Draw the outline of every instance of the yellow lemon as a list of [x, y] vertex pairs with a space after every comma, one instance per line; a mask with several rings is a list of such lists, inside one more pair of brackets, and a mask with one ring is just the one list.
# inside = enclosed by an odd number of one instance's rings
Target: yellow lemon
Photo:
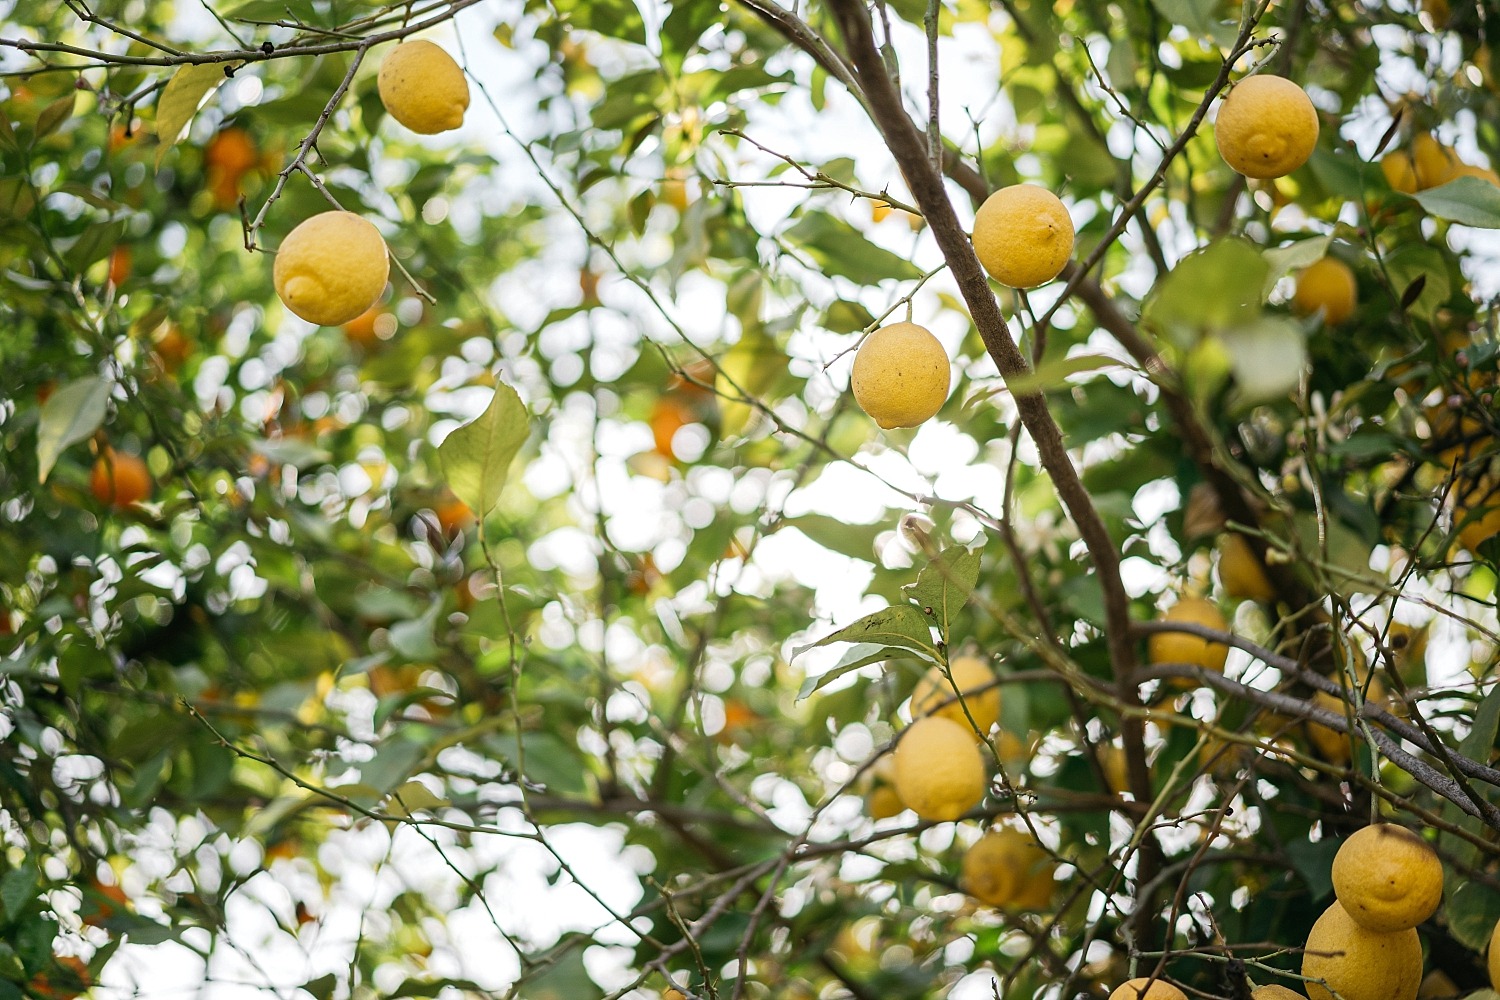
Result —
[[[1157, 632], [1150, 636], [1148, 642], [1148, 657], [1152, 664], [1192, 664], [1222, 673], [1228, 654], [1228, 647], [1185, 632]], [[1214, 604], [1201, 598], [1184, 597], [1158, 617], [1158, 621], [1196, 624], [1222, 631], [1228, 631], [1227, 621]]]
[[1464, 162], [1460, 162], [1454, 168], [1453, 179], [1465, 176], [1477, 177], [1493, 185], [1500, 186], [1500, 176], [1495, 170]]
[[388, 113], [406, 128], [421, 134], [434, 134], [457, 128], [461, 125], [470, 100], [468, 85], [461, 68], [443, 48], [429, 41], [415, 40], [401, 43], [383, 59], [379, 70], [377, 84], [379, 95]]
[[1452, 150], [1441, 143], [1428, 133], [1419, 133], [1412, 139], [1411, 152], [1418, 190], [1423, 190], [1444, 184], [1455, 176], [1458, 161]]
[[893, 787], [887, 784], [877, 784], [867, 795], [865, 799], [867, 813], [872, 820], [882, 820], [899, 815], [906, 808]]
[[1388, 184], [1394, 191], [1405, 194], [1412, 194], [1418, 190], [1417, 178], [1413, 159], [1408, 152], [1397, 150], [1386, 155], [1379, 161], [1382, 172]]
[[1488, 481], [1482, 481], [1461, 496], [1459, 488], [1453, 491], [1453, 520], [1458, 529], [1458, 542], [1468, 553], [1477, 554], [1480, 545], [1500, 532], [1500, 491], [1494, 491]]
[[1302, 976], [1328, 983], [1310, 981], [1306, 984], [1309, 1000], [1332, 1000], [1332, 989], [1344, 1000], [1415, 1000], [1422, 974], [1422, 954], [1420, 940], [1415, 928], [1385, 933], [1367, 929], [1354, 922], [1337, 900], [1317, 920], [1309, 933], [1301, 967]]
[[1178, 988], [1160, 979], [1153, 982], [1146, 976], [1130, 980], [1114, 990], [1109, 996], [1109, 1000], [1187, 1000], [1186, 994]]
[[963, 859], [961, 884], [966, 892], [982, 902], [992, 906], [1015, 910], [1038, 910], [1047, 907], [1053, 894], [1055, 865], [1051, 857], [1035, 840], [1030, 832], [1006, 826], [995, 826], [966, 851]]
[[1251, 994], [1251, 1000], [1305, 1000], [1302, 994], [1297, 993], [1296, 991], [1280, 985], [1269, 985], [1254, 989]]
[[1357, 302], [1357, 286], [1354, 272], [1344, 263], [1335, 257], [1324, 257], [1308, 267], [1298, 277], [1292, 302], [1293, 311], [1301, 315], [1311, 315], [1321, 311], [1325, 325], [1336, 325], [1349, 318], [1355, 310]]
[[1336, 854], [1332, 866], [1332, 881], [1336, 897], [1352, 920], [1371, 931], [1392, 932], [1415, 927], [1436, 912], [1443, 891], [1443, 868], [1434, 851], [1421, 837], [1401, 826], [1381, 823], [1364, 827], [1345, 840]]
[[1123, 748], [1115, 743], [1100, 744], [1096, 749], [1096, 754], [1110, 790], [1117, 795], [1129, 791], [1128, 762]]
[[1303, 165], [1310, 157], [1317, 143], [1319, 126], [1316, 110], [1306, 92], [1295, 83], [1283, 77], [1261, 74], [1244, 79], [1235, 84], [1220, 106], [1215, 128], [1216, 140], [1221, 157], [1235, 171], [1248, 177], [1265, 179], [1281, 177]]
[[982, 800], [987, 782], [984, 762], [972, 731], [942, 716], [928, 716], [915, 721], [903, 734], [894, 753], [894, 788], [900, 799], [923, 819], [941, 821], [957, 819]]
[[283, 240], [275, 256], [273, 275], [274, 287], [283, 304], [296, 315], [317, 325], [334, 326], [351, 322], [375, 304], [385, 287], [389, 272], [387, 247], [376, 226], [352, 212], [328, 211], [304, 220]]
[[926, 328], [904, 321], [880, 328], [867, 336], [857, 352], [851, 375], [851, 388], [860, 407], [884, 429], [916, 426], [936, 414], [946, 400], [950, 383], [949, 359], [940, 342]]
[[1072, 254], [1076, 232], [1065, 205], [1051, 192], [1036, 185], [1019, 184], [1003, 188], [990, 195], [977, 211], [973, 231], [973, 246], [979, 261], [997, 281], [1014, 288], [1032, 288], [1052, 280], [1058, 275]]
[[1500, 992], [1500, 922], [1498, 922], [1490, 938], [1487, 963], [1490, 980], [1493, 989]]
[[1218, 544], [1219, 560], [1219, 575], [1226, 594], [1232, 598], [1270, 602], [1275, 599], [1276, 593], [1260, 561], [1245, 538], [1237, 534], [1229, 533], [1221, 536]]
[[[967, 729], [977, 728], [980, 735], [987, 734], [999, 717], [1001, 701], [999, 688], [995, 686], [996, 676], [986, 661], [977, 657], [961, 656], [954, 658], [949, 665], [952, 683], [939, 667], [933, 666], [918, 683], [912, 694], [911, 709], [914, 718], [931, 715], [947, 717]], [[955, 688], [964, 695], [961, 703], [955, 696]]]

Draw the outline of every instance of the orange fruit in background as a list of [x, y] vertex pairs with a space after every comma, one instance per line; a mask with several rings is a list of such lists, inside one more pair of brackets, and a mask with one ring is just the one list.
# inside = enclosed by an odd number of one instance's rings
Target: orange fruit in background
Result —
[[445, 536], [450, 539], [455, 538], [459, 532], [472, 526], [476, 520], [473, 511], [461, 500], [449, 493], [434, 504], [433, 511]]
[[240, 175], [256, 167], [260, 161], [259, 151], [254, 141], [246, 130], [237, 126], [230, 126], [221, 130], [210, 139], [204, 150], [204, 162], [206, 167]]
[[688, 424], [698, 422], [696, 414], [692, 407], [678, 395], [668, 394], [658, 398], [654, 404], [648, 421], [652, 432], [655, 451], [664, 457], [673, 459], [677, 457], [673, 447], [673, 441], [677, 431]]
[[155, 340], [152, 346], [152, 352], [165, 372], [172, 373], [178, 370], [191, 354], [192, 345], [175, 324], [169, 324]]
[[[55, 956], [52, 970], [37, 973], [30, 984], [30, 991], [49, 1000], [74, 1000], [93, 985], [87, 965], [77, 956]], [[54, 985], [53, 980], [54, 976], [59, 981]]]
[[394, 317], [388, 317], [379, 306], [373, 306], [343, 326], [343, 332], [349, 341], [367, 350], [380, 344], [387, 325], [393, 332], [395, 325]]
[[119, 885], [109, 885], [96, 881], [91, 885], [91, 892], [85, 896], [85, 907], [92, 906], [92, 911], [83, 917], [83, 924], [91, 926], [99, 926], [119, 912], [129, 910], [129, 899]]
[[123, 509], [150, 496], [152, 487], [151, 476], [144, 460], [134, 454], [118, 452], [111, 448], [106, 450], [95, 462], [90, 479], [91, 491], [98, 502], [104, 505]]
[[131, 251], [128, 246], [121, 245], [114, 248], [109, 258], [108, 281], [115, 286], [120, 286], [127, 280], [131, 273], [133, 261]]

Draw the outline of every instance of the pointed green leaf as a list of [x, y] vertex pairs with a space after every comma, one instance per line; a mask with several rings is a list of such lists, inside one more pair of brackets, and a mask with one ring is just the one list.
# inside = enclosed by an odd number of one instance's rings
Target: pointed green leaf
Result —
[[1219, 338], [1227, 352], [1236, 382], [1238, 402], [1252, 404], [1283, 398], [1297, 386], [1306, 362], [1305, 336], [1301, 327], [1293, 321], [1284, 317], [1266, 315], [1246, 326], [1222, 331]]
[[107, 402], [114, 383], [97, 376], [90, 376], [70, 383], [56, 390], [42, 407], [38, 429], [37, 452], [39, 482], [45, 483], [58, 458], [66, 448], [94, 433], [104, 420]]
[[903, 588], [908, 597], [916, 603], [925, 620], [937, 627], [945, 643], [949, 641], [952, 625], [965, 606], [977, 583], [980, 563], [980, 553], [956, 546], [945, 550], [922, 570], [916, 583]]
[[160, 144], [156, 158], [158, 170], [166, 154], [184, 135], [191, 120], [212, 92], [226, 80], [224, 65], [213, 63], [182, 65], [165, 87], [157, 103], [156, 130]]
[[[1263, 292], [1269, 265], [1258, 249], [1247, 241], [1236, 238], [1226, 238], [1185, 257], [1161, 279], [1147, 303], [1145, 314], [1150, 321], [1164, 328], [1176, 327], [1191, 330], [1218, 329], [1246, 324], [1260, 315], [1264, 301]], [[1204, 294], [1204, 289], [1213, 289], [1213, 294]]]
[[907, 651], [873, 643], [859, 643], [852, 647], [845, 654], [832, 668], [820, 675], [806, 678], [799, 691], [797, 701], [802, 700], [847, 673], [865, 666], [891, 658], [895, 655], [903, 655]]
[[483, 519], [494, 509], [505, 484], [508, 468], [529, 434], [528, 412], [514, 388], [502, 382], [498, 384], [489, 406], [477, 419], [453, 431], [437, 449], [444, 477], [453, 493]]
[[935, 617], [926, 615], [921, 609], [911, 605], [895, 605], [874, 613], [817, 641], [793, 650], [794, 657], [810, 649], [838, 642], [852, 642], [873, 643], [899, 647], [921, 653], [938, 662], [940, 658], [931, 636], [931, 628], [936, 622]]
[[1460, 224], [1481, 228], [1500, 229], [1500, 187], [1480, 177], [1464, 176], [1439, 186], [1412, 195], [1429, 214]]

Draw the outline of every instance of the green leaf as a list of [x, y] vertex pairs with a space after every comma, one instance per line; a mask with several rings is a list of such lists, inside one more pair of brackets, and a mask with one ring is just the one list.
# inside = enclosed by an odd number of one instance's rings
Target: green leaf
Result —
[[1212, 36], [1218, 20], [1217, 13], [1221, 5], [1215, 0], [1152, 0], [1152, 5], [1162, 17], [1168, 20], [1173, 24], [1185, 27], [1195, 36]]
[[1305, 335], [1301, 326], [1288, 318], [1277, 316], [1262, 316], [1257, 322], [1238, 328], [1225, 330], [1218, 336], [1226, 350], [1236, 382], [1237, 402], [1252, 404], [1283, 398], [1296, 387], [1307, 362]]
[[38, 118], [35, 129], [35, 138], [39, 140], [55, 131], [72, 116], [76, 103], [77, 94], [75, 90], [48, 105], [41, 113]]
[[106, 414], [106, 405], [114, 384], [102, 377], [90, 376], [70, 383], [57, 389], [42, 407], [38, 428], [37, 453], [39, 482], [45, 483], [58, 458], [65, 449], [93, 434], [101, 425]]
[[[1444, 914], [1452, 935], [1466, 946], [1477, 951], [1483, 949], [1500, 917], [1500, 894], [1483, 883], [1464, 876], [1462, 869], [1479, 862], [1479, 848], [1451, 834], [1443, 838], [1445, 850], [1452, 855], [1454, 863], [1445, 867]], [[1460, 754], [1475, 760], [1488, 761], [1500, 726], [1500, 686], [1491, 690], [1475, 709], [1471, 729], [1458, 748]], [[1441, 815], [1451, 823], [1481, 836], [1487, 831], [1482, 820], [1467, 815], [1451, 802], [1444, 802]]]
[[101, 260], [123, 241], [127, 226], [123, 219], [89, 226], [77, 237], [65, 253], [64, 258], [69, 267], [75, 272], [82, 272], [95, 262]]
[[720, 415], [720, 434], [726, 438], [737, 437], [745, 431], [758, 411], [750, 402], [741, 401], [743, 397], [769, 404], [772, 400], [763, 398], [787, 366], [787, 357], [773, 338], [759, 329], [746, 332], [740, 339], [719, 361], [719, 370], [715, 378], [715, 390], [719, 397]]
[[1263, 298], [1268, 298], [1277, 282], [1293, 271], [1307, 267], [1326, 256], [1332, 237], [1324, 236], [1299, 241], [1261, 251], [1269, 267], [1262, 291]]
[[[1182, 259], [1159, 283], [1146, 306], [1146, 318], [1163, 327], [1196, 330], [1221, 329], [1246, 325], [1259, 317], [1264, 301], [1264, 288], [1269, 265], [1258, 249], [1245, 240], [1228, 237]], [[1205, 294], [1205, 289], [1213, 289], [1212, 294]]]
[[805, 678], [796, 699], [801, 701], [845, 674], [868, 665], [890, 659], [893, 655], [904, 654], [904, 650], [897, 651], [886, 645], [871, 643], [859, 643], [852, 646], [833, 667], [818, 676]]
[[1431, 246], [1408, 243], [1391, 252], [1386, 259], [1386, 270], [1392, 282], [1396, 298], [1402, 299], [1420, 278], [1424, 281], [1419, 294], [1407, 310], [1418, 316], [1430, 319], [1450, 295], [1450, 281], [1445, 259], [1440, 251]]
[[18, 866], [6, 874], [0, 881], [0, 904], [3, 908], [6, 920], [12, 923], [16, 922], [35, 900], [37, 892], [38, 872], [35, 866], [28, 861], [23, 860]]
[[333, 973], [329, 973], [303, 984], [300, 988], [313, 996], [317, 1000], [330, 1000], [338, 984], [338, 977]]
[[1500, 229], [1500, 187], [1479, 177], [1463, 176], [1439, 186], [1415, 193], [1412, 197], [1430, 214], [1455, 223], [1481, 228]]
[[521, 994], [529, 1000], [596, 1000], [603, 996], [603, 992], [588, 974], [583, 962], [584, 948], [572, 947], [563, 950], [562, 945], [577, 934], [570, 934], [564, 936], [554, 948], [554, 953], [561, 952], [561, 957], [554, 962], [544, 965], [538, 974], [524, 978], [519, 985]]
[[389, 629], [389, 641], [392, 649], [407, 660], [416, 661], [430, 660], [438, 656], [439, 651], [433, 639], [434, 626], [443, 605], [435, 601], [419, 618], [396, 623]]
[[453, 431], [438, 448], [439, 459], [444, 476], [451, 490], [482, 520], [494, 509], [505, 484], [509, 467], [529, 433], [528, 412], [513, 387], [501, 382], [497, 386], [489, 406], [479, 418]]
[[936, 622], [935, 617], [924, 614], [921, 609], [909, 604], [892, 606], [873, 613], [846, 627], [810, 644], [796, 648], [793, 653], [793, 658], [810, 649], [838, 642], [852, 642], [875, 643], [898, 647], [918, 652], [937, 662], [941, 659], [932, 640], [930, 629]]
[[944, 550], [921, 571], [916, 582], [903, 588], [907, 596], [916, 603], [924, 617], [936, 625], [944, 643], [950, 643], [953, 623], [964, 609], [977, 583], [980, 563], [980, 553], [956, 546]]
[[875, 321], [873, 316], [862, 304], [838, 298], [826, 308], [820, 322], [823, 328], [835, 333], [847, 334], [861, 331], [872, 325]]
[[224, 65], [216, 63], [182, 65], [165, 87], [157, 103], [156, 130], [160, 143], [156, 158], [156, 166], [159, 170], [166, 154], [184, 135], [191, 120], [213, 91], [226, 80]]
[[826, 213], [814, 211], [808, 213], [784, 234], [785, 238], [811, 256], [827, 275], [845, 277], [864, 284], [886, 279], [910, 280], [920, 277], [921, 271], [908, 260], [873, 244], [849, 224]]

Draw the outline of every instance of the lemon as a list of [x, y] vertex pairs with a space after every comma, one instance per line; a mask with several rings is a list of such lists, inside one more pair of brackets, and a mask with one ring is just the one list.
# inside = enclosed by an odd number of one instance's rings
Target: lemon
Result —
[[[1157, 632], [1148, 638], [1148, 654], [1150, 662], [1156, 664], [1189, 664], [1220, 672], [1224, 670], [1229, 648], [1222, 644], [1210, 642], [1198, 636], [1182, 632]], [[1228, 624], [1216, 606], [1202, 598], [1184, 597], [1158, 617], [1158, 621], [1196, 624], [1222, 631], [1228, 631]]]
[[1409, 153], [1397, 150], [1386, 155], [1379, 161], [1382, 172], [1388, 184], [1394, 191], [1405, 194], [1412, 194], [1418, 190], [1417, 179], [1414, 163]]
[[[999, 688], [994, 686], [996, 677], [987, 662], [977, 657], [959, 655], [950, 662], [951, 683], [940, 667], [932, 667], [918, 683], [912, 694], [911, 709], [914, 718], [931, 715], [947, 717], [967, 729], [977, 728], [980, 735], [987, 734], [999, 717], [1001, 700]], [[955, 688], [964, 695], [961, 703], [955, 696]]]
[[1357, 302], [1357, 286], [1354, 272], [1344, 263], [1336, 257], [1324, 257], [1306, 268], [1298, 277], [1292, 302], [1292, 309], [1300, 315], [1311, 315], [1321, 311], [1325, 325], [1337, 325], [1349, 318], [1355, 310]]
[[873, 820], [882, 820], [899, 815], [906, 807], [892, 786], [885, 784], [878, 784], [867, 795], [865, 801], [868, 815]]
[[1065, 205], [1051, 192], [1036, 185], [1019, 184], [1003, 188], [991, 194], [979, 208], [974, 221], [973, 246], [979, 261], [997, 281], [1014, 288], [1032, 288], [1052, 280], [1058, 275], [1072, 254], [1076, 232]]
[[388, 113], [406, 128], [421, 134], [436, 134], [460, 127], [470, 101], [469, 89], [463, 71], [445, 49], [427, 40], [414, 40], [401, 43], [383, 59], [379, 70], [377, 84], [379, 95]]
[[1489, 944], [1487, 964], [1490, 979], [1493, 989], [1500, 992], [1500, 922], [1497, 922], [1496, 926], [1492, 933]]
[[941, 821], [957, 819], [983, 799], [987, 782], [984, 763], [971, 730], [941, 716], [928, 716], [915, 721], [904, 733], [895, 750], [894, 787], [899, 798], [923, 819]]
[[1455, 177], [1458, 161], [1452, 150], [1441, 143], [1428, 133], [1419, 133], [1412, 139], [1411, 152], [1418, 190], [1423, 190], [1443, 184]]
[[1434, 851], [1421, 837], [1401, 826], [1381, 823], [1364, 827], [1345, 840], [1336, 854], [1332, 866], [1332, 881], [1336, 897], [1351, 919], [1371, 931], [1390, 932], [1413, 928], [1436, 912], [1443, 890], [1443, 868]]
[[1500, 176], [1495, 170], [1459, 161], [1455, 166], [1452, 179], [1467, 176], [1477, 177], [1493, 185], [1500, 186]]
[[1124, 748], [1114, 743], [1100, 744], [1096, 749], [1096, 755], [1110, 791], [1117, 795], [1122, 794], [1129, 790], [1128, 763]]
[[1114, 990], [1109, 996], [1109, 1000], [1187, 1000], [1187, 996], [1180, 989], [1160, 979], [1153, 982], [1148, 978], [1142, 977], [1130, 980]]
[[1254, 989], [1251, 994], [1251, 1000], [1305, 1000], [1304, 996], [1289, 988], [1278, 985], [1269, 985]]
[[1306, 92], [1295, 83], [1283, 77], [1263, 74], [1243, 79], [1232, 88], [1220, 107], [1215, 128], [1216, 140], [1221, 157], [1235, 171], [1248, 177], [1265, 179], [1281, 177], [1292, 172], [1308, 160], [1317, 143], [1319, 127], [1316, 111]]
[[351, 322], [375, 304], [385, 287], [389, 272], [386, 244], [375, 225], [351, 212], [328, 211], [304, 220], [283, 240], [275, 256], [273, 275], [274, 287], [283, 304], [296, 315], [317, 325], [333, 326]]
[[1218, 544], [1219, 560], [1219, 573], [1226, 595], [1232, 598], [1270, 602], [1275, 599], [1276, 593], [1263, 567], [1245, 538], [1237, 534], [1229, 533], [1221, 536]]
[[1412, 928], [1386, 933], [1369, 930], [1356, 923], [1336, 900], [1315, 923], [1308, 937], [1301, 967], [1302, 976], [1328, 983], [1327, 987], [1311, 981], [1306, 984], [1309, 1000], [1332, 1000], [1332, 989], [1344, 1000], [1415, 1000], [1422, 974], [1422, 950], [1417, 932]]
[[1457, 538], [1461, 547], [1473, 554], [1478, 554], [1479, 546], [1500, 532], [1500, 493], [1495, 492], [1488, 481], [1482, 481], [1462, 497], [1455, 488], [1453, 502], [1453, 520], [1458, 529]]
[[1045, 908], [1050, 902], [1054, 885], [1054, 864], [1050, 856], [1035, 840], [1030, 832], [1006, 826], [995, 826], [966, 851], [963, 859], [961, 885], [971, 896], [991, 906], [1016, 910], [1037, 910]]
[[851, 375], [851, 388], [860, 407], [884, 429], [916, 426], [936, 414], [946, 400], [950, 382], [949, 360], [940, 342], [926, 328], [904, 321], [880, 328], [868, 335], [857, 352]]

